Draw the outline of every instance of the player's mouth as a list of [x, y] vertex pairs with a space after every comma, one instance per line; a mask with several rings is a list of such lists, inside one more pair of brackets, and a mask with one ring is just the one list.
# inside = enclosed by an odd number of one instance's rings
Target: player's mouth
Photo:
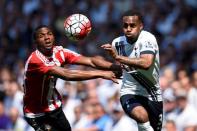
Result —
[[46, 48], [52, 48], [53, 47], [53, 43], [51, 42], [46, 42], [45, 45]]
[[124, 34], [128, 37], [133, 37], [133, 34], [129, 33]]

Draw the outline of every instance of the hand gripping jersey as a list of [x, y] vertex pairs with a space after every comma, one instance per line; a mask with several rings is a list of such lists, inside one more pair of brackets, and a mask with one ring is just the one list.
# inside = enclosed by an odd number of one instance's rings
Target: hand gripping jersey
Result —
[[148, 98], [149, 100], [158, 101], [162, 101], [161, 92], [159, 82], [159, 51], [156, 39], [152, 34], [148, 32], [143, 30], [144, 31], [141, 31], [139, 36], [136, 42], [134, 43], [128, 43], [125, 36], [121, 36], [113, 40], [112, 45], [116, 50], [119, 55], [126, 56], [130, 58], [139, 58], [141, 54], [151, 54], [155, 55], [153, 63], [149, 69], [147, 70], [140, 69], [136, 69], [132, 67], [126, 67], [130, 69], [128, 70], [123, 71], [123, 83], [120, 92], [121, 96], [126, 94], [130, 94], [143, 96]]
[[25, 66], [24, 87], [24, 93], [25, 91], [24, 100], [24, 108], [25, 116], [28, 117], [32, 118], [44, 115], [45, 112], [53, 111], [61, 106], [61, 97], [55, 87], [57, 78], [54, 76], [50, 76], [46, 74], [47, 71], [54, 66], [62, 66], [67, 63], [72, 63], [77, 60], [80, 56], [80, 55], [67, 49], [63, 49], [63, 47], [61, 46], [54, 46], [53, 49], [53, 54], [51, 57], [47, 57], [42, 54], [39, 50], [34, 51], [30, 56], [27, 61]]

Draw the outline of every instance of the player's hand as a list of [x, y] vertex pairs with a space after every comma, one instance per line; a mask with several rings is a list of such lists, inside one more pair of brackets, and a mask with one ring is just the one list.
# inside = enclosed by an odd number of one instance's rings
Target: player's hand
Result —
[[122, 75], [122, 71], [113, 71], [113, 72], [115, 75], [117, 79], [121, 79]]
[[102, 73], [102, 77], [103, 79], [112, 80], [113, 82], [118, 84], [118, 81], [114, 72], [110, 71], [103, 71]]
[[117, 56], [118, 55], [114, 48], [113, 48], [111, 44], [105, 44], [101, 46], [104, 50], [106, 50], [115, 60]]

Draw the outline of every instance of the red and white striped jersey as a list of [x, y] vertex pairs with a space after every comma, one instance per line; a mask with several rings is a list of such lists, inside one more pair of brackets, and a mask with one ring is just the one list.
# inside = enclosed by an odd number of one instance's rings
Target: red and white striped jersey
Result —
[[47, 57], [42, 54], [39, 50], [34, 51], [30, 56], [27, 61], [25, 66], [24, 85], [24, 94], [25, 92], [24, 99], [24, 110], [25, 116], [33, 118], [33, 117], [37, 117], [42, 115], [46, 112], [49, 112], [54, 110], [60, 107], [61, 105], [61, 97], [55, 87], [57, 78], [55, 76], [51, 76], [46, 74], [47, 71], [54, 66], [61, 66], [67, 63], [71, 64], [72, 63], [79, 59], [80, 55], [70, 50], [66, 49], [65, 49], [61, 46], [54, 46], [53, 49], [53, 54], [51, 57]]

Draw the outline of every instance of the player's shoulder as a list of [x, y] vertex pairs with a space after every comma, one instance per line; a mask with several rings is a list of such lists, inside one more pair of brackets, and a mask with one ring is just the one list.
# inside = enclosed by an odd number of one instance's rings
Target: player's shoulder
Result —
[[60, 50], [66, 49], [62, 46], [54, 46], [53, 49]]
[[127, 38], [123, 35], [118, 37], [115, 38], [115, 40], [114, 38], [112, 42], [116, 42], [125, 41], [126, 39]]
[[[55, 54], [60, 54], [61, 57], [63, 57], [63, 55], [68, 55], [77, 56], [75, 57], [82, 56], [80, 54], [70, 49], [66, 48], [65, 48], [62, 46], [55, 46], [53, 50]], [[62, 55], [62, 53], [63, 53], [63, 54]]]
[[123, 44], [125, 40], [126, 42], [126, 38], [123, 34], [123, 36], [116, 37], [114, 40], [113, 38], [112, 45], [116, 45], [114, 44], [117, 43], [123, 42]]
[[28, 61], [30, 62], [35, 61], [36, 57], [37, 59], [36, 50], [32, 52], [29, 56], [27, 60]]
[[36, 53], [38, 51], [33, 51], [29, 56], [25, 63], [25, 67], [27, 70], [27, 66], [29, 68], [33, 68], [38, 66], [41, 62]]
[[143, 40], [147, 40], [156, 41], [156, 39], [155, 35], [148, 31], [142, 30], [138, 39]]
[[32, 52], [28, 58], [27, 61], [29, 64], [34, 64], [39, 63], [43, 60], [45, 59], [41, 53], [37, 50], [36, 50]]
[[53, 52], [57, 52], [62, 50], [65, 49], [61, 46], [54, 46], [53, 48]]
[[54, 54], [55, 53], [59, 53], [63, 51], [65, 53], [75, 53], [75, 52], [69, 49], [65, 48], [62, 46], [54, 46], [53, 49]]
[[54, 52], [61, 51], [67, 52], [71, 52], [71, 50], [63, 47], [64, 46], [54, 46], [53, 50]]

